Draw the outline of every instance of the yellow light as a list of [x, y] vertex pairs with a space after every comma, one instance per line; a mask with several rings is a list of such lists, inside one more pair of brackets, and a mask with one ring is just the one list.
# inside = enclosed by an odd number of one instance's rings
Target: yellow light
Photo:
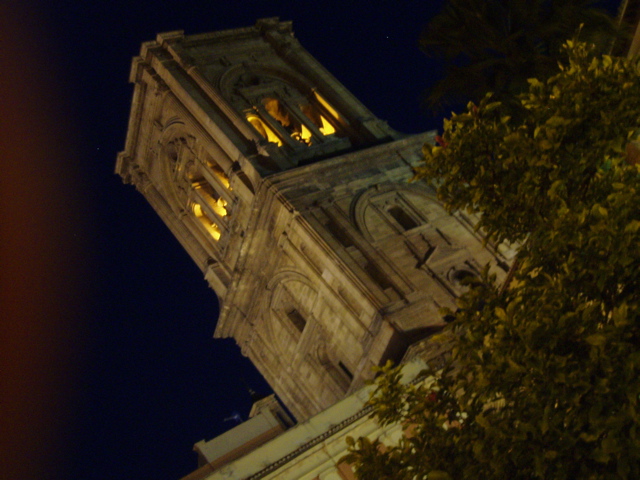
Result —
[[221, 175], [218, 174], [218, 177], [223, 185], [228, 189], [230, 189], [230, 183], [228, 177], [227, 178], [225, 174]]
[[226, 209], [227, 201], [222, 198], [220, 198], [212, 204], [212, 208], [216, 214], [217, 214], [222, 217], [226, 216], [228, 214]]
[[311, 143], [312, 134], [310, 130], [303, 124], [301, 124], [301, 131], [300, 136], [304, 142], [310, 145]]
[[213, 170], [214, 174], [227, 189], [230, 189], [230, 183], [228, 178], [224, 173], [219, 167], [214, 167]]
[[212, 223], [206, 227], [213, 239], [217, 241], [220, 239], [221, 233], [218, 226], [214, 223]]
[[319, 128], [320, 132], [324, 135], [329, 135], [334, 134], [336, 130], [335, 129], [332, 124], [331, 124], [326, 120], [324, 116], [320, 116], [321, 121], [323, 126]]
[[194, 203], [192, 207], [194, 213], [201, 223], [216, 242], [220, 238], [221, 232], [217, 224], [216, 224], [210, 220], [203, 210], [200, 204]]
[[277, 99], [269, 98], [265, 98], [263, 102], [265, 109], [271, 117], [272, 117], [277, 121], [284, 127], [289, 127], [291, 123], [291, 119], [289, 113], [285, 110]]
[[[318, 101], [336, 120], [340, 118], [340, 116], [336, 110], [316, 91], [314, 89], [314, 95]], [[324, 120], [323, 123], [324, 125]]]
[[257, 115], [250, 114], [247, 115], [247, 119], [262, 136], [267, 140], [272, 143], [276, 143], [278, 146], [282, 146], [282, 142], [280, 139]]

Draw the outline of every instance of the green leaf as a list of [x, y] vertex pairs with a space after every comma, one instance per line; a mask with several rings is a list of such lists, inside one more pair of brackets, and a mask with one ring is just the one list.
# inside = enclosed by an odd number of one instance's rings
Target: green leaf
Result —
[[589, 434], [584, 432], [579, 435], [579, 437], [580, 439], [586, 442], [590, 443], [595, 441], [598, 439], [598, 435], [593, 434]]
[[633, 220], [627, 224], [624, 231], [628, 233], [636, 233], [640, 227], [640, 221], [636, 220]]
[[605, 345], [607, 340], [606, 336], [602, 334], [594, 334], [587, 337], [586, 337], [585, 341], [589, 344], [595, 346], [600, 346], [598, 347]]
[[547, 139], [546, 138], [541, 140], [538, 143], [539, 147], [543, 150], [549, 150], [553, 148], [553, 144]]
[[614, 307], [612, 314], [612, 318], [615, 326], [620, 327], [630, 324], [628, 317], [628, 307], [626, 303], [622, 303], [619, 307]]
[[563, 186], [564, 182], [563, 180], [556, 180], [551, 186], [547, 194], [552, 199], [557, 197], [557, 192], [559, 188]]
[[427, 480], [452, 480], [452, 478], [447, 472], [440, 470], [433, 470], [427, 473]]
[[470, 114], [457, 114], [459, 115], [455, 115], [451, 118], [451, 122], [456, 123], [466, 123], [474, 119], [473, 118]]
[[529, 78], [527, 80], [531, 87], [535, 88], [539, 88], [545, 85], [537, 79], [535, 78]]
[[538, 138], [539, 134], [543, 128], [543, 127], [539, 125], [537, 126], [536, 126], [534, 131], [533, 138], [536, 139]]
[[602, 440], [601, 446], [603, 453], [608, 454], [616, 453], [620, 450], [620, 446], [616, 440], [616, 439], [611, 436], [609, 436]]
[[485, 113], [493, 111], [495, 109], [501, 105], [501, 102], [492, 102], [490, 103], [489, 103], [482, 108], [482, 112]]
[[565, 126], [571, 123], [571, 121], [566, 119], [559, 116], [552, 116], [552, 117], [548, 119], [544, 124], [550, 127], [560, 127]]
[[481, 426], [486, 429], [490, 427], [490, 423], [489, 422], [484, 415], [480, 414], [476, 416], [475, 421]]
[[[637, 349], [640, 253], [640, 166], [625, 161], [625, 146], [640, 133], [640, 87], [637, 64], [623, 59], [598, 60], [591, 47], [574, 40], [562, 70], [529, 82], [529, 90], [516, 99], [524, 108], [516, 114], [504, 105], [495, 115], [484, 115], [489, 97], [465, 112], [473, 121], [447, 122], [447, 147], [434, 155], [430, 146], [422, 168], [450, 212], [472, 212], [474, 230], [496, 251], [518, 260], [502, 269], [511, 281], [506, 286], [484, 279], [472, 295], [457, 299], [456, 322], [445, 328], [456, 369], [446, 360], [448, 370], [429, 385], [429, 391], [437, 391], [439, 402], [427, 404], [426, 395], [390, 387], [380, 393], [384, 412], [409, 412], [419, 434], [411, 441], [411, 453], [404, 442], [405, 455], [396, 450], [379, 461], [386, 466], [396, 461], [403, 466], [402, 474], [389, 473], [386, 478], [423, 479], [428, 471], [444, 464], [452, 478], [502, 478], [517, 465], [524, 478], [570, 478], [571, 462], [581, 461], [595, 478], [605, 474], [633, 477], [640, 440], [635, 427], [640, 416], [640, 388], [634, 381], [640, 374], [640, 353]], [[456, 412], [469, 412], [461, 427], [442, 429], [455, 423]]]
[[610, 455], [605, 453], [601, 448], [599, 448], [594, 450], [592, 455], [595, 461], [596, 461], [603, 464], [608, 462], [610, 458]]
[[549, 419], [551, 412], [551, 405], [546, 405], [543, 413], [543, 417], [541, 423], [541, 430], [542, 434], [548, 433], [547, 432], [549, 428]]
[[602, 207], [599, 203], [595, 203], [592, 207], [591, 209], [591, 213], [594, 217], [598, 218], [602, 218], [608, 216], [608, 212], [606, 208]]

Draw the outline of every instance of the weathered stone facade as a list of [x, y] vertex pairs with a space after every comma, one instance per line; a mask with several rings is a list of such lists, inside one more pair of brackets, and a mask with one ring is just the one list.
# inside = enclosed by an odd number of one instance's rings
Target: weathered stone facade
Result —
[[115, 171], [142, 192], [192, 257], [219, 298], [221, 309], [215, 336], [233, 337], [298, 420], [306, 419], [361, 387], [372, 374], [371, 367], [391, 358], [399, 359], [409, 345], [443, 324], [440, 307], [452, 307], [462, 288], [461, 280], [490, 263], [498, 275], [504, 275], [508, 258], [490, 247], [485, 248], [469, 217], [447, 214], [436, 200], [433, 189], [424, 183], [411, 184], [412, 167], [420, 161], [422, 143], [432, 140], [432, 133], [406, 137], [392, 130], [363, 106], [297, 43], [288, 23], [269, 18], [247, 28], [188, 37], [179, 32], [159, 35], [156, 41], [143, 44], [141, 55], [134, 60], [131, 77], [135, 90], [125, 152], [120, 153]]

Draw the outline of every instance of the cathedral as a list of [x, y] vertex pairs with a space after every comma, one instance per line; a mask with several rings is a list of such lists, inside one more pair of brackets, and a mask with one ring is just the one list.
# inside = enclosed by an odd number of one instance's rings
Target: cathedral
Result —
[[134, 60], [131, 75], [135, 90], [125, 150], [118, 156], [116, 172], [143, 194], [197, 264], [221, 303], [215, 337], [233, 337], [245, 355], [252, 361], [298, 421], [310, 417], [362, 386], [372, 375], [372, 366], [401, 358], [408, 346], [443, 324], [440, 308], [453, 306], [464, 276], [476, 274], [488, 262], [504, 274], [507, 260], [496, 248], [485, 248], [470, 219], [461, 213], [450, 215], [437, 202], [432, 188], [422, 182], [410, 183], [424, 143], [432, 140], [433, 132], [405, 137], [377, 118], [318, 63], [293, 37], [291, 23], [265, 18], [252, 27], [192, 36], [170, 31], [143, 45], [140, 56]]
[[293, 35], [291, 23], [272, 18], [260, 20], [252, 27], [188, 36], [179, 31], [160, 34], [155, 41], [146, 42], [133, 62], [130, 79], [135, 87], [125, 149], [118, 155], [116, 173], [142, 193], [192, 258], [219, 299], [220, 311], [215, 337], [232, 337], [300, 423], [358, 392], [373, 375], [372, 368], [390, 360], [401, 361], [409, 348], [443, 326], [442, 307], [455, 308], [455, 300], [465, 288], [463, 278], [477, 274], [488, 263], [499, 278], [506, 275], [511, 254], [489, 244], [474, 229], [474, 220], [460, 212], [449, 215], [438, 202], [433, 188], [422, 182], [410, 183], [414, 167], [422, 161], [421, 146], [433, 140], [434, 132], [408, 136], [397, 132], [372, 114], [301, 46]]

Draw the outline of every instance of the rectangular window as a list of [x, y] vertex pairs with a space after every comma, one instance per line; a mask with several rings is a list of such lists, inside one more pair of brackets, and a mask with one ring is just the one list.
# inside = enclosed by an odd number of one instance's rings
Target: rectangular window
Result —
[[306, 320], [298, 310], [293, 309], [287, 312], [287, 316], [291, 322], [296, 328], [300, 332], [302, 333], [306, 325]]
[[364, 267], [365, 272], [380, 286], [382, 290], [390, 289], [392, 286], [387, 277], [376, 265], [367, 260], [367, 262]]
[[342, 361], [339, 361], [338, 364], [341, 369], [346, 375], [349, 379], [349, 380], [353, 380], [353, 375], [351, 372]]
[[396, 206], [389, 207], [388, 212], [405, 231], [410, 230], [417, 227], [418, 225], [414, 219], [404, 210], [400, 206]]
[[328, 218], [326, 223], [326, 227], [336, 239], [339, 243], [345, 247], [350, 247], [354, 245], [351, 239], [344, 230], [344, 229], [339, 226], [332, 218]]

